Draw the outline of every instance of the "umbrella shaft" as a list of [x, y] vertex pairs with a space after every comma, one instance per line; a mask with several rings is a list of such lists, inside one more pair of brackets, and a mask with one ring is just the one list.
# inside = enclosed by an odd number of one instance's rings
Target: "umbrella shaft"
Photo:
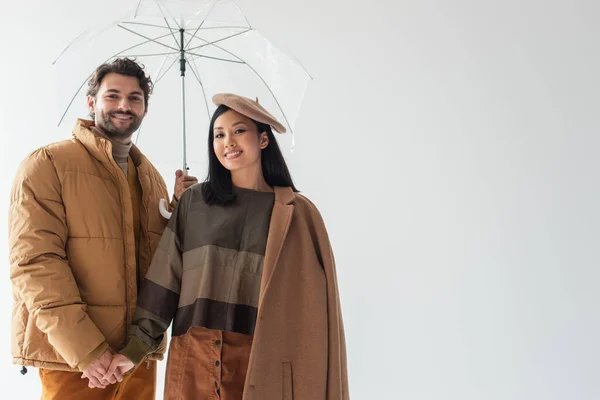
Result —
[[188, 168], [187, 164], [186, 155], [186, 129], [185, 96], [185, 76], [181, 75], [181, 90], [182, 96], [181, 100], [182, 110], [182, 148], [183, 168], [183, 172], [187, 175]]
[[182, 77], [186, 76], [185, 75], [186, 69], [186, 62], [184, 44], [184, 29], [179, 29], [180, 35], [180, 72]]
[[186, 64], [184, 44], [184, 29], [180, 29], [180, 62], [181, 84], [181, 96], [182, 115], [182, 145], [183, 173], [187, 175], [188, 168], [187, 164], [186, 149], [186, 135], [185, 94], [185, 80]]

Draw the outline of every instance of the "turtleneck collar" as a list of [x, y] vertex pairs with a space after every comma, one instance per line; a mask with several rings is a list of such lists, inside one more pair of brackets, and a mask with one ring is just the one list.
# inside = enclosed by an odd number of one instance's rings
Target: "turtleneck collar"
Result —
[[112, 151], [113, 157], [117, 162], [117, 158], [121, 159], [125, 158], [126, 159], [133, 144], [132, 140], [127, 144], [123, 144], [115, 140], [109, 136], [105, 134], [99, 129], [95, 126], [91, 126], [90, 129], [93, 133], [106, 139], [110, 141], [112, 145]]
[[91, 126], [89, 129], [96, 135], [104, 138], [109, 141], [112, 145], [112, 155], [114, 160], [126, 176], [128, 176], [128, 156], [133, 144], [132, 140], [127, 144], [123, 144], [117, 141], [105, 134], [99, 129], [95, 126]]

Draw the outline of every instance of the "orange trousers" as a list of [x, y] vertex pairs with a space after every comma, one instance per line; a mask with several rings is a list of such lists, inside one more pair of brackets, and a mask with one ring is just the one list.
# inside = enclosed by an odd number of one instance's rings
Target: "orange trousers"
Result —
[[88, 379], [81, 379], [82, 372], [72, 372], [44, 369], [39, 369], [39, 373], [42, 385], [42, 395], [41, 400], [138, 400], [154, 400], [156, 391], [156, 372], [157, 370], [156, 361], [150, 361], [150, 363], [142, 362], [132, 373], [125, 376], [122, 382], [108, 386], [104, 389], [100, 389], [96, 388], [92, 389], [88, 387]]

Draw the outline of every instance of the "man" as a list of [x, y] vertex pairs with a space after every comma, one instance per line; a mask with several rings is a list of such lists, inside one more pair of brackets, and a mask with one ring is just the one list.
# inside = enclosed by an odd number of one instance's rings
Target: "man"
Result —
[[[103, 380], [103, 375], [112, 359], [112, 350], [122, 348], [136, 305], [138, 283], [145, 274], [167, 221], [159, 215], [159, 199], [168, 197], [166, 186], [160, 174], [130, 140], [147, 113], [152, 83], [139, 64], [129, 59], [117, 59], [111, 63], [101, 65], [90, 80], [87, 102], [93, 121], [77, 120], [72, 139], [42, 147], [28, 156], [19, 167], [12, 190], [9, 217], [10, 271], [14, 299], [12, 335], [12, 353], [15, 363], [39, 368], [43, 400], [66, 399], [154, 399], [156, 379], [156, 360], [163, 358], [164, 348], [150, 355], [143, 364], [129, 375], [110, 382]], [[173, 205], [187, 187], [197, 183], [197, 179], [177, 170]], [[89, 382], [106, 389], [89, 389]]]

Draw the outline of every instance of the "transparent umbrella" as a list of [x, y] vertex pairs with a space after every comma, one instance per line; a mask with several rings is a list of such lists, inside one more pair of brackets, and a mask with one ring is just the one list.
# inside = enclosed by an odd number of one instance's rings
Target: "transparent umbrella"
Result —
[[[210, 100], [214, 93], [229, 92], [256, 99], [279, 120], [291, 134], [292, 150], [294, 145], [294, 126], [308, 83], [312, 78], [298, 60], [278, 48], [253, 28], [237, 4], [231, 0], [141, 0], [120, 18], [82, 33], [66, 47], [54, 62], [58, 74], [60, 103], [65, 105], [59, 123], [79, 117], [85, 111], [85, 89], [87, 82], [98, 65], [122, 57], [134, 58], [145, 66], [155, 85], [149, 106], [149, 113], [134, 138], [137, 145], [143, 144], [144, 151], [155, 164], [171, 164], [178, 159], [183, 170], [187, 172], [190, 163], [202, 162], [200, 149], [205, 142], [210, 117], [215, 107]], [[188, 149], [193, 147], [192, 160], [188, 160]]]

